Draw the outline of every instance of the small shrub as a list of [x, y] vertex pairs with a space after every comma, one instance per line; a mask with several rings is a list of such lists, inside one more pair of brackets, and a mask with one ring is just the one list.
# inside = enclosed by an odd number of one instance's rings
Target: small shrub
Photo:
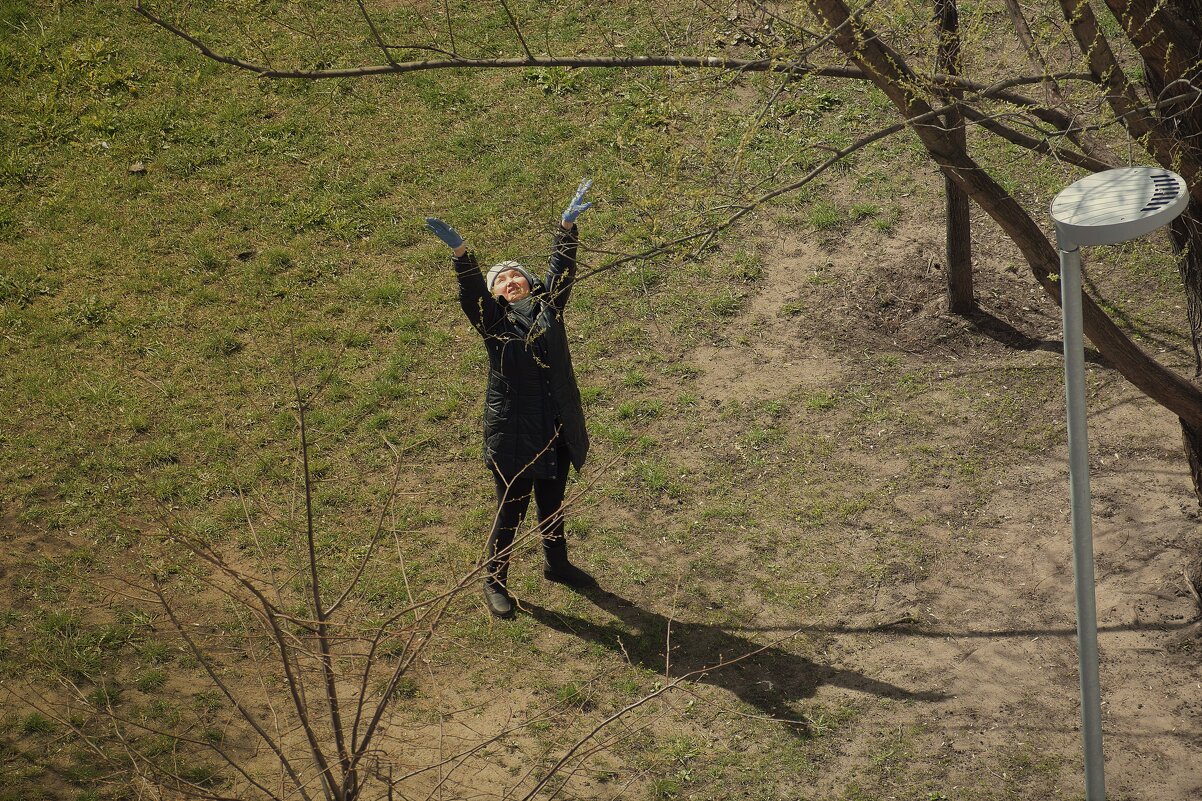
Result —
[[195, 765], [187, 768], [180, 772], [180, 777], [186, 781], [201, 787], [212, 787], [217, 785], [221, 782], [220, 774], [215, 767], [208, 765]]
[[21, 308], [33, 302], [38, 297], [54, 294], [50, 284], [42, 273], [25, 267], [17, 267], [13, 269], [0, 272], [0, 303], [13, 303]]
[[751, 253], [741, 252], [734, 258], [734, 277], [743, 282], [751, 284], [757, 282], [763, 277], [764, 267], [762, 260]]
[[192, 707], [197, 710], [202, 712], [213, 713], [220, 709], [222, 705], [222, 697], [217, 691], [205, 690], [193, 694], [192, 699]]
[[625, 420], [640, 418], [652, 419], [662, 415], [663, 407], [662, 401], [652, 399], [640, 401], [626, 401], [619, 404], [616, 408], [618, 419]]
[[177, 705], [171, 702], [161, 699], [155, 699], [148, 705], [145, 713], [147, 718], [152, 721], [166, 725], [171, 726], [177, 725], [183, 718], [181, 711]]
[[98, 707], [115, 707], [119, 701], [121, 694], [120, 689], [110, 684], [105, 683], [97, 686], [87, 694], [86, 699], [92, 705]]
[[594, 387], [580, 387], [580, 393], [582, 404], [587, 407], [595, 405], [601, 401], [604, 397], [604, 390], [600, 387], [592, 386]]
[[649, 383], [647, 376], [640, 371], [633, 370], [626, 373], [623, 379], [623, 385], [627, 387], [636, 388], [646, 387]]
[[873, 219], [872, 224], [873, 228], [882, 233], [888, 233], [892, 231], [900, 217], [899, 209], [893, 208], [886, 213]]
[[425, 412], [423, 416], [426, 421], [431, 422], [440, 422], [449, 419], [458, 408], [460, 403], [455, 399], [449, 399], [444, 401], [433, 403]]
[[291, 254], [285, 250], [269, 250], [264, 253], [264, 264], [263, 269], [267, 274], [276, 275], [292, 268], [295, 266], [295, 262]]
[[805, 400], [805, 408], [815, 411], [825, 411], [834, 407], [835, 403], [835, 397], [829, 393], [822, 392], [809, 395]]
[[146, 756], [152, 758], [169, 754], [175, 751], [178, 742], [168, 735], [155, 734], [143, 738], [139, 743], [140, 750]]
[[42, 169], [40, 163], [28, 152], [22, 149], [7, 148], [0, 152], [0, 184], [29, 186], [38, 182], [42, 176]]
[[200, 248], [194, 254], [194, 266], [196, 270], [208, 273], [217, 273], [223, 271], [226, 265], [225, 260], [215, 253], [207, 248]]
[[170, 660], [171, 653], [170, 649], [166, 644], [156, 640], [150, 640], [141, 644], [139, 649], [143, 658], [152, 663], [158, 664], [162, 664]]
[[585, 693], [577, 683], [571, 682], [560, 687], [556, 692], [556, 699], [560, 704], [574, 708], [584, 712], [590, 712], [595, 706], [593, 700]]
[[632, 289], [644, 291], [648, 291], [662, 284], [664, 280], [664, 276], [662, 271], [653, 267], [647, 266], [639, 266], [631, 269], [627, 276], [627, 281]]
[[125, 423], [126, 427], [137, 434], [146, 434], [150, 429], [150, 423], [148, 418], [143, 414], [136, 412], [131, 412], [126, 416]]
[[547, 95], [562, 96], [579, 92], [583, 82], [583, 72], [566, 68], [552, 67], [527, 70], [524, 75], [525, 80], [537, 86]]
[[880, 212], [880, 207], [872, 203], [857, 203], [852, 206], [850, 210], [851, 217], [857, 221], [872, 217], [876, 217]]
[[669, 778], [655, 780], [650, 788], [650, 796], [653, 801], [671, 801], [679, 797], [682, 789], [680, 780]]
[[673, 483], [669, 466], [665, 463], [644, 461], [636, 465], [634, 471], [636, 478], [648, 489], [655, 493], [666, 493], [670, 495], [677, 494], [678, 489]]
[[754, 427], [744, 435], [743, 440], [749, 447], [757, 448], [770, 442], [778, 436], [778, 432], [771, 429], [767, 429]]
[[402, 306], [405, 302], [407, 292], [405, 288], [399, 285], [393, 284], [373, 288], [368, 294], [368, 300], [382, 306], [393, 307]]
[[0, 206], [0, 241], [13, 241], [20, 237], [20, 227], [18, 218], [14, 210], [7, 206]]
[[419, 694], [419, 687], [415, 680], [407, 676], [399, 679], [393, 690], [392, 697], [398, 699], [411, 699], [416, 698]]

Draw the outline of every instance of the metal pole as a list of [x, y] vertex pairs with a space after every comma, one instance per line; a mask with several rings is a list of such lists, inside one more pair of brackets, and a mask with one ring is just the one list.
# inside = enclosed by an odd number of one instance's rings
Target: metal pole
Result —
[[1086, 792], [1086, 801], [1104, 801], [1105, 797], [1095, 592], [1088, 457], [1087, 413], [1082, 324], [1081, 262], [1079, 248], [1073, 244], [1071, 251], [1060, 250], [1061, 279], [1070, 482], [1074, 567]]

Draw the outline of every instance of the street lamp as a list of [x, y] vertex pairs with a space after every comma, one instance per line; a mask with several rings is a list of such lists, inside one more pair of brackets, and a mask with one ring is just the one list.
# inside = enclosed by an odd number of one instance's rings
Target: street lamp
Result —
[[1051, 211], [1058, 241], [1063, 322], [1072, 527], [1086, 794], [1087, 801], [1104, 801], [1105, 793], [1102, 742], [1095, 591], [1089, 482], [1084, 363], [1080, 246], [1117, 244], [1147, 234], [1171, 222], [1184, 210], [1189, 198], [1185, 181], [1175, 173], [1161, 168], [1129, 167], [1095, 173], [1063, 189], [1052, 202]]

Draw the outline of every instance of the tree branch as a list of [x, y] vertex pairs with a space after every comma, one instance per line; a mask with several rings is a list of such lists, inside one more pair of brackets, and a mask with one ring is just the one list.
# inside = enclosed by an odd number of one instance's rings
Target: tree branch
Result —
[[513, 14], [506, 0], [499, 0], [507, 16], [512, 27], [513, 28], [528, 59], [532, 60], [535, 58], [528, 46], [519, 24]]
[[780, 196], [797, 190], [809, 183], [842, 159], [872, 143], [899, 132], [912, 125], [929, 120], [944, 111], [940, 108], [927, 114], [888, 126], [858, 140], [852, 144], [837, 151], [798, 180], [765, 193], [744, 205], [735, 213], [716, 225], [653, 246], [636, 254], [628, 254], [583, 273], [576, 278], [577, 282], [633, 261], [643, 261], [660, 254], [670, 252], [685, 244], [702, 239], [702, 249], [718, 234], [755, 209]]
[[[303, 784], [281, 747], [261, 726], [251, 711], [245, 708], [237, 697], [216, 671], [205, 653], [187, 632], [183, 624], [175, 614], [174, 608], [156, 581], [154, 591], [177, 632], [185, 641], [193, 655], [201, 665], [209, 677], [261, 739], [273, 752], [306, 801], [312, 801]], [[311, 743], [315, 750], [319, 753], [315, 738], [311, 738]]]
[[997, 118], [983, 113], [971, 105], [963, 104], [961, 109], [965, 117], [989, 131], [1015, 144], [1037, 153], [1051, 155], [1060, 160], [1094, 172], [1106, 170], [1116, 165], [1098, 159], [1090, 155], [1054, 145], [1046, 139], [1040, 140], [1022, 133], [999, 122]]
[[1202, 167], [1165, 127], [1159, 117], [1147, 111], [1151, 106], [1142, 100], [1134, 84], [1130, 81], [1102, 32], [1097, 19], [1087, 0], [1059, 0], [1065, 19], [1069, 24], [1080, 49], [1087, 59], [1095, 81], [1106, 89], [1106, 99], [1133, 139], [1140, 140], [1162, 166], [1178, 170], [1182, 175], [1196, 200], [1202, 201], [1202, 183], [1198, 180], [1202, 172]]
[[[1058, 81], [1051, 77], [1049, 66], [1036, 44], [1030, 25], [1020, 5], [1018, 0], [1004, 0], [1007, 9], [1015, 28], [1017, 36], [1034, 68], [1049, 76], [1044, 87], [1052, 102], [1064, 108], [1071, 108], [1060, 89]], [[1066, 133], [1080, 149], [1089, 155], [1102, 154], [1105, 158], [1098, 156], [1099, 160], [1111, 162], [1115, 161], [1114, 156], [1105, 145], [1080, 129], [1084, 126], [1074, 125], [1074, 130]]]
[[328, 608], [328, 614], [333, 614], [346, 600], [358, 584], [383, 533], [385, 518], [397, 493], [400, 482], [402, 466], [401, 456], [412, 444], [399, 451], [392, 443], [384, 440], [393, 454], [396, 465], [388, 494], [384, 502], [374, 531], [367, 548], [357, 567], [356, 571], [341, 594]]
[[[914, 127], [932, 159], [963, 186], [977, 204], [996, 221], [1024, 255], [1037, 281], [1054, 302], [1060, 303], [1060, 286], [1055, 277], [1059, 268], [1059, 257], [1042, 228], [1032, 219], [1023, 207], [961, 148], [935, 127], [922, 125]], [[1087, 294], [1083, 296], [1083, 332], [1124, 377], [1155, 401], [1196, 427], [1202, 428], [1202, 389], [1155, 360], [1133, 342]], [[865, 70], [905, 117], [927, 113], [930, 107], [906, 88], [913, 85], [912, 72], [901, 55], [887, 47], [872, 30], [860, 25], [854, 32], [845, 32], [835, 39], [840, 50]], [[843, 0], [807, 0], [812, 9], [833, 28], [840, 28], [852, 14]], [[1060, 0], [1067, 5], [1077, 0]]]
[[[328, 630], [326, 623], [327, 615], [322, 598], [315, 539], [312, 476], [308, 459], [309, 443], [307, 437], [305, 403], [294, 374], [293, 385], [300, 430], [300, 442], [303, 472], [307, 553], [314, 615], [317, 621], [317, 639], [324, 682], [327, 706], [331, 721], [331, 726], [344, 778], [348, 777], [351, 766], [351, 759], [347, 750], [341, 718], [341, 712]], [[332, 776], [327, 776], [325, 780], [334, 785]]]
[[[536, 56], [529, 52], [522, 58], [465, 58], [452, 51], [424, 45], [384, 45], [390, 49], [418, 49], [443, 54], [448, 58], [360, 66], [336, 69], [298, 70], [279, 69], [216, 52], [200, 39], [147, 9], [140, 0], [134, 8], [139, 14], [170, 33], [188, 42], [207, 58], [272, 79], [300, 79], [317, 80], [405, 73], [442, 69], [507, 69], [536, 67], [589, 68], [684, 68], [728, 70], [738, 72], [770, 72], [793, 76], [810, 75], [824, 77], [865, 80], [869, 77], [856, 67], [832, 66], [818, 67], [801, 63], [794, 59], [786, 61], [771, 58], [741, 59], [723, 56], [657, 55], [627, 56]], [[1042, 83], [1050, 76], [1026, 76], [992, 84], [985, 84], [953, 76], [938, 74], [931, 77], [935, 84], [975, 91], [986, 96], [1034, 108], [1040, 108], [1032, 99], [1008, 93], [1010, 87]], [[1055, 77], [1064, 80], [1083, 80], [1094, 82], [1093, 76], [1087, 73], [1066, 73]]]
[[367, 10], [363, 0], [355, 0], [360, 11], [371, 31], [373, 37], [386, 59], [390, 65], [395, 65], [396, 61], [392, 56], [389, 48], [384, 42], [371, 16]]

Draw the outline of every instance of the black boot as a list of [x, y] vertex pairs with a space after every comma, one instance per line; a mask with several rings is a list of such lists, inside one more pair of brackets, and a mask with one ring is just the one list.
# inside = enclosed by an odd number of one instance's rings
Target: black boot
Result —
[[494, 555], [487, 566], [487, 570], [483, 585], [483, 597], [491, 614], [500, 618], [508, 618], [514, 616], [514, 602], [506, 587], [509, 563], [507, 558], [499, 558]]
[[566, 540], [544, 540], [544, 554], [545, 558], [544, 575], [546, 579], [567, 585], [576, 588], [586, 588], [596, 586], [597, 582], [589, 573], [570, 563], [567, 555]]
[[514, 614], [514, 605], [512, 597], [508, 592], [503, 583], [496, 582], [490, 577], [485, 579], [483, 586], [483, 597], [491, 614], [500, 618], [511, 618]]

